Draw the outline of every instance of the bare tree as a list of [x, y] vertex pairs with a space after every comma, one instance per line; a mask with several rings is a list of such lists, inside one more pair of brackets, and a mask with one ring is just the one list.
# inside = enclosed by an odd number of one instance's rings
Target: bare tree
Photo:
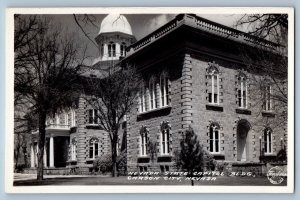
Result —
[[116, 65], [112, 62], [107, 70], [100, 70], [99, 76], [93, 77], [86, 77], [83, 83], [85, 89], [86, 99], [91, 106], [99, 112], [95, 115], [98, 120], [99, 126], [109, 134], [111, 145], [111, 152], [113, 167], [112, 172], [112, 176], [117, 176], [117, 147], [119, 135], [120, 127], [123, 121], [124, 116], [127, 114], [136, 106], [137, 102], [136, 100], [137, 94], [140, 88], [140, 77], [137, 73], [135, 69], [129, 66], [123, 67], [117, 64]]
[[27, 166], [27, 148], [30, 140], [29, 136], [30, 137], [29, 133], [36, 128], [36, 117], [28, 113], [21, 112], [20, 110], [15, 110], [14, 125], [14, 137], [15, 135], [14, 142], [14, 149], [15, 169], [19, 168], [18, 167], [19, 162], [23, 157], [24, 165], [25, 166]]
[[70, 37], [63, 37], [58, 28], [54, 26], [50, 18], [34, 15], [17, 15], [15, 18], [15, 53], [14, 68], [15, 78], [14, 82], [15, 96], [15, 102], [19, 101], [22, 105], [26, 106], [29, 112], [38, 116], [37, 125], [39, 131], [38, 140], [38, 146], [39, 150], [38, 157], [37, 180], [43, 180], [43, 155], [45, 142], [46, 126], [46, 116], [54, 113], [63, 108], [73, 105], [77, 96], [75, 84], [77, 80], [79, 67], [82, 63], [83, 59], [79, 59], [77, 56], [80, 49]]
[[287, 43], [288, 20], [288, 14], [245, 14], [237, 21], [236, 26], [248, 26], [248, 32], [249, 34], [257, 36], [264, 39], [267, 39], [282, 45], [286, 45]]
[[[242, 60], [248, 72], [249, 93], [251, 100], [251, 107], [255, 107], [259, 112], [266, 110], [267, 103], [272, 101], [270, 109], [276, 113], [276, 118], [263, 118], [266, 120], [258, 122], [264, 124], [271, 124], [278, 127], [286, 125], [287, 119], [288, 89], [287, 91], [288, 73], [287, 51], [288, 15], [286, 14], [248, 14], [243, 16], [237, 21], [236, 26], [248, 26], [248, 34], [255, 36], [261, 45], [250, 50], [242, 47], [240, 50]], [[268, 44], [267, 48], [262, 44]]]

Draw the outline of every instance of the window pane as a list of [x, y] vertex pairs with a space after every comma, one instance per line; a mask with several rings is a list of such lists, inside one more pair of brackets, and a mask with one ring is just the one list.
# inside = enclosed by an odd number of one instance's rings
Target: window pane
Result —
[[164, 101], [165, 105], [168, 105], [168, 80], [166, 76], [164, 76], [164, 89], [165, 103]]
[[98, 124], [98, 113], [96, 109], [94, 109], [94, 124]]
[[92, 158], [93, 158], [93, 148], [92, 143], [90, 146], [89, 157]]
[[214, 96], [214, 103], [218, 103], [218, 94], [215, 93]]
[[267, 144], [267, 139], [268, 135], [266, 130], [264, 133], [264, 151], [267, 152], [267, 148], [268, 142]]
[[113, 55], [111, 53], [112, 49], [111, 48], [111, 44], [109, 44], [108, 47], [108, 57], [111, 57]]
[[169, 130], [166, 131], [167, 137], [167, 142], [166, 140], [167, 146], [167, 153], [171, 152], [170, 151], [170, 137]]
[[93, 110], [89, 110], [89, 124], [92, 124], [93, 122]]
[[214, 152], [213, 145], [213, 140], [211, 138], [210, 143], [210, 152]]
[[116, 55], [116, 48], [115, 44], [112, 44], [112, 52], [114, 58]]
[[208, 93], [208, 100], [211, 104], [212, 102], [212, 93]]
[[215, 148], [216, 146], [215, 152], [219, 152], [219, 140], [216, 140], [215, 143]]
[[98, 143], [95, 143], [95, 156], [98, 156]]
[[219, 139], [219, 132], [217, 131], [215, 131], [215, 138], [216, 140]]
[[210, 138], [212, 141], [213, 137], [213, 129], [214, 128], [210, 127]]

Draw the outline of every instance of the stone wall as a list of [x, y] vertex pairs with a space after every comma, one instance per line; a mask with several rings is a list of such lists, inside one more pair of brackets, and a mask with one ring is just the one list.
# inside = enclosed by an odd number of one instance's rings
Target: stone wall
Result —
[[[285, 138], [286, 132], [284, 128], [272, 126], [273, 123], [277, 118], [276, 114], [263, 116], [261, 106], [255, 104], [251, 100], [251, 95], [253, 100], [254, 94], [249, 94], [248, 95], [248, 109], [239, 109], [237, 95], [237, 76], [240, 71], [243, 71], [242, 66], [230, 61], [225, 61], [221, 59], [192, 53], [185, 53], [179, 57], [182, 59], [176, 63], [172, 63], [171, 59], [162, 65], [158, 64], [151, 66], [152, 71], [149, 69], [143, 73], [148, 74], [143, 78], [147, 80], [148, 75], [157, 73], [154, 69], [164, 69], [171, 72], [170, 81], [170, 89], [169, 93], [170, 103], [168, 108], [152, 110], [141, 114], [138, 113], [138, 108], [133, 109], [128, 116], [128, 126], [127, 157], [128, 171], [160, 171], [162, 166], [169, 166], [169, 170], [174, 170], [172, 159], [160, 159], [160, 124], [164, 121], [168, 121], [171, 126], [171, 153], [170, 155], [174, 157], [175, 152], [180, 148], [179, 142], [182, 137], [182, 133], [188, 126], [192, 126], [205, 150], [209, 151], [209, 127], [211, 123], [215, 122], [220, 125], [220, 153], [214, 155], [215, 159], [229, 161], [237, 161], [237, 127], [240, 122], [248, 122], [250, 129], [247, 135], [247, 162], [258, 162], [260, 155], [260, 136], [262, 136], [264, 128], [268, 126], [273, 130], [272, 135], [272, 156], [276, 155], [281, 148], [281, 143], [280, 138]], [[220, 102], [218, 106], [213, 106], [208, 103], [208, 91], [207, 70], [210, 62], [218, 66], [220, 73], [219, 77], [220, 89]], [[149, 129], [149, 140], [154, 142], [156, 146], [156, 152], [154, 156], [149, 155], [149, 158], [141, 158], [139, 150], [140, 148], [140, 130], [143, 125]]]
[[[276, 114], [269, 117], [263, 117], [261, 111], [261, 105], [254, 105], [254, 100], [251, 102], [255, 95], [250, 93], [249, 89], [248, 100], [249, 101], [248, 110], [238, 110], [236, 86], [238, 72], [244, 69], [234, 63], [211, 57], [192, 55], [192, 64], [193, 74], [192, 72], [193, 82], [192, 89], [193, 107], [192, 111], [193, 121], [192, 125], [195, 131], [199, 136], [201, 142], [208, 151], [209, 149], [209, 125], [213, 122], [217, 122], [220, 126], [220, 154], [225, 157], [224, 159], [228, 161], [237, 161], [237, 126], [240, 120], [245, 120], [249, 122], [251, 126], [247, 136], [248, 144], [248, 156], [247, 161], [259, 162], [260, 148], [259, 137], [263, 135], [264, 126], [268, 126], [273, 130], [272, 137], [272, 143], [273, 153], [275, 156], [281, 148], [281, 144], [280, 137], [284, 138], [285, 130], [280, 127], [274, 127], [272, 121], [276, 121]], [[208, 88], [206, 78], [206, 70], [209, 66], [209, 63], [213, 63], [217, 65], [220, 71], [219, 79], [220, 83], [220, 103], [218, 107], [210, 106], [207, 97], [207, 92]]]

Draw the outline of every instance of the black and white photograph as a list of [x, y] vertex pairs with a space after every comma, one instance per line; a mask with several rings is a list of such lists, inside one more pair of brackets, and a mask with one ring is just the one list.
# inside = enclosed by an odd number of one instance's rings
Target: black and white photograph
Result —
[[6, 138], [6, 191], [13, 193], [41, 193], [66, 192], [70, 193], [143, 192], [269, 192], [284, 193], [293, 192], [294, 180], [294, 9], [286, 8], [112, 8], [22, 9], [7, 9], [7, 34], [9, 38], [7, 74], [10, 78], [7, 86], [10, 98]]

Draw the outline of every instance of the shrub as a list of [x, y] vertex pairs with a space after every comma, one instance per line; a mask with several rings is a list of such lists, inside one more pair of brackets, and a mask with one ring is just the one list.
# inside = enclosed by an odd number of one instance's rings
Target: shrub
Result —
[[127, 156], [126, 151], [122, 151], [120, 154], [119, 156], [118, 154], [117, 161], [117, 167], [118, 175], [126, 175], [127, 171]]
[[286, 162], [287, 160], [287, 155], [285, 150], [283, 149], [282, 149], [278, 152], [276, 160], [279, 162]]
[[112, 158], [110, 154], [106, 154], [96, 158], [93, 162], [93, 168], [94, 172], [98, 172], [96, 171], [103, 173], [111, 172], [112, 170]]

